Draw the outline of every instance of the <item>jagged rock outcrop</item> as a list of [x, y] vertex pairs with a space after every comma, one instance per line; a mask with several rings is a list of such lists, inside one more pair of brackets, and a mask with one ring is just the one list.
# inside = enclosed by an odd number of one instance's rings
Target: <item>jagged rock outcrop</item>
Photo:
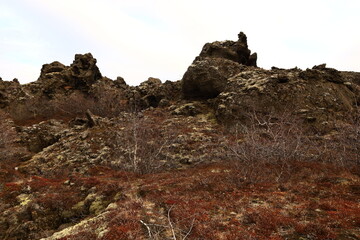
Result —
[[17, 100], [22, 100], [26, 95], [22, 87], [19, 82], [15, 80], [11, 81], [6, 81], [0, 80], [0, 108], [3, 108], [8, 106], [13, 102]]
[[160, 79], [151, 77], [145, 81], [140, 84], [136, 89], [139, 94], [140, 102], [141, 106], [146, 108], [149, 107], [157, 107], [162, 98], [164, 97], [161, 90], [158, 88], [161, 88], [162, 83]]
[[228, 124], [241, 122], [245, 124], [251, 114], [256, 113], [262, 115], [278, 115], [282, 113], [289, 113], [294, 116], [299, 116], [311, 125], [316, 131], [327, 132], [336, 127], [337, 121], [347, 121], [357, 108], [359, 92], [355, 88], [351, 87], [354, 83], [335, 69], [321, 68], [308, 69], [304, 71], [297, 69], [292, 69], [288, 70], [280, 69], [267, 70], [261, 69], [252, 69], [248, 68], [243, 70], [242, 72], [228, 79], [228, 83], [222, 93], [214, 100], [214, 104], [218, 120]]
[[359, 101], [359, 91], [356, 79], [352, 74], [346, 74], [331, 68], [327, 68], [325, 63], [303, 71], [297, 68], [288, 70], [276, 68], [269, 70], [256, 68], [256, 53], [251, 55], [248, 48], [246, 35], [240, 32], [238, 41], [229, 41], [209, 43], [205, 44], [200, 54], [189, 67], [182, 78], [182, 90], [184, 99], [211, 99], [218, 120], [223, 123], [229, 125], [240, 122], [245, 123], [249, 118], [249, 114], [255, 112], [262, 115], [286, 112], [294, 115], [298, 115], [313, 127], [316, 131], [325, 132], [335, 128], [338, 120], [347, 120], [349, 114], [356, 109]]
[[213, 98], [223, 91], [226, 86], [228, 78], [237, 74], [243, 70], [243, 66], [238, 63], [232, 61], [227, 59], [217, 58], [198, 58], [188, 69], [184, 75], [182, 81], [182, 91], [185, 99], [190, 99], [195, 98], [204, 99]]
[[186, 99], [197, 98], [207, 99], [216, 97], [219, 93], [223, 91], [227, 83], [228, 78], [238, 73], [242, 70], [242, 65], [256, 67], [257, 54], [255, 53], [251, 55], [251, 51], [248, 48], [246, 35], [242, 32], [238, 36], [238, 41], [226, 41], [209, 43], [205, 44], [200, 54], [188, 69], [182, 79], [182, 90], [183, 94]]
[[255, 53], [251, 54], [251, 52], [248, 48], [247, 39], [246, 35], [242, 31], [238, 35], [238, 41], [224, 41], [220, 42], [218, 41], [211, 43], [206, 43], [203, 48], [199, 56], [204, 57], [220, 58], [227, 59], [244, 65], [251, 66], [255, 66], [256, 68], [257, 54]]
[[31, 126], [20, 127], [19, 131], [20, 133], [21, 143], [27, 147], [30, 152], [37, 153], [41, 151], [45, 148], [57, 142], [60, 138], [66, 128], [66, 125], [54, 119], [42, 122], [38, 124], [35, 124]]
[[181, 89], [179, 81], [175, 82], [167, 81], [162, 83], [160, 79], [151, 77], [144, 81], [138, 86], [134, 88], [133, 95], [131, 98], [131, 102], [136, 102], [136, 105], [142, 109], [150, 107], [157, 107], [160, 105], [164, 107], [168, 105], [170, 101], [178, 101], [181, 97]]
[[52, 98], [54, 94], [58, 92], [63, 92], [70, 89], [76, 90], [80, 90], [86, 92], [90, 89], [92, 85], [102, 78], [102, 76], [96, 64], [97, 60], [93, 57], [91, 53], [85, 54], [76, 54], [73, 62], [70, 66], [66, 66], [61, 63], [56, 61], [50, 64], [44, 64], [41, 70], [41, 73], [37, 82], [28, 86], [34, 92], [40, 91]]
[[46, 75], [49, 74], [57, 72], [61, 72], [67, 69], [69, 67], [67, 67], [63, 64], [57, 61], [55, 61], [49, 64], [44, 64], [42, 67], [39, 79], [47, 78], [46, 77]]
[[69, 120], [75, 117], [84, 117], [88, 109], [95, 114], [104, 117], [115, 117], [124, 111], [140, 110], [152, 107], [160, 106], [165, 107], [170, 105], [172, 101], [178, 101], [181, 97], [181, 87], [180, 82], [175, 82], [167, 81], [163, 84], [160, 79], [155, 78], [151, 78], [137, 86], [131, 86], [127, 85], [124, 79], [119, 76], [115, 81], [102, 76], [96, 64], [96, 59], [90, 53], [86, 54], [76, 54], [74, 62], [69, 67], [57, 62], [43, 65], [39, 79], [36, 81], [25, 85], [21, 85], [15, 81], [11, 82], [5, 81], [0, 82], [0, 108], [8, 108], [7, 110], [15, 121], [20, 124], [35, 123], [54, 118], [59, 118]]
[[67, 70], [65, 75], [66, 77], [66, 81], [68, 84], [76, 89], [81, 89], [86, 90], [90, 88], [90, 86], [103, 77], [100, 72], [100, 71], [96, 64], [97, 60], [93, 57], [91, 53], [83, 54], [76, 54], [74, 62], [70, 66]]
[[[35, 175], [42, 174], [46, 176], [60, 175], [65, 172], [87, 174], [95, 166], [100, 166], [140, 172], [151, 172], [153, 168], [180, 168], [185, 165], [194, 164], [205, 160], [211, 155], [220, 155], [224, 144], [213, 145], [217, 125], [213, 115], [205, 104], [196, 102], [183, 106], [172, 106], [167, 110], [159, 108], [146, 110], [139, 114], [130, 114], [124, 113], [116, 118], [109, 119], [96, 116], [90, 113], [87, 119], [75, 119], [70, 122], [68, 127], [54, 135], [53, 129], [64, 126], [49, 121], [24, 128], [23, 139], [27, 140], [33, 138], [34, 140], [32, 147], [42, 147], [41, 143], [49, 143], [47, 147], [42, 149], [29, 160], [18, 167], [20, 172]], [[50, 129], [48, 134], [43, 133], [43, 129]], [[194, 131], [186, 132], [190, 128]], [[176, 108], [170, 113], [172, 108]], [[142, 149], [137, 150], [138, 146]]]

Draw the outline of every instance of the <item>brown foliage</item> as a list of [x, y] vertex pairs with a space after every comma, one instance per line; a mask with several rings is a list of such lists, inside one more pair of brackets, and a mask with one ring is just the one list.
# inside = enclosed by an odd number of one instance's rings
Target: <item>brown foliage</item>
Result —
[[308, 134], [301, 120], [289, 114], [284, 114], [280, 116], [269, 115], [264, 117], [260, 117], [254, 113], [251, 117], [251, 123], [245, 126], [238, 126], [234, 128], [233, 133], [227, 136], [228, 141], [227, 152], [229, 159], [233, 160], [237, 166], [240, 181], [263, 182], [276, 180], [278, 182], [284, 181], [294, 173], [294, 164], [309, 162], [329, 163], [338, 168], [347, 168], [355, 171], [359, 171], [360, 155], [359, 156], [360, 144], [360, 126], [359, 121], [353, 121], [352, 124], [344, 124], [332, 135], [321, 136], [315, 137]]
[[54, 118], [57, 119], [69, 120], [75, 117], [84, 117], [87, 110], [89, 110], [96, 115], [104, 117], [113, 117], [117, 116], [122, 112], [128, 110], [128, 104], [122, 95], [115, 91], [97, 93], [96, 97], [90, 96], [79, 91], [75, 91], [68, 95], [60, 95], [53, 99], [42, 96], [32, 98], [22, 102], [15, 102], [9, 106], [9, 111], [10, 115], [18, 125], [27, 125]]

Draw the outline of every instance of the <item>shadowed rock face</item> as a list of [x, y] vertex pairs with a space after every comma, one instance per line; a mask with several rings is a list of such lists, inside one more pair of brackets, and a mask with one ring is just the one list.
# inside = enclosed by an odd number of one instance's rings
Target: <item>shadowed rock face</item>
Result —
[[198, 57], [196, 61], [190, 66], [187, 71], [184, 75], [182, 81], [182, 89], [184, 98], [188, 99], [195, 98], [204, 99], [213, 98], [223, 91], [226, 85], [228, 78], [242, 71], [243, 68], [241, 64], [235, 62], [228, 59], [220, 58], [208, 58]]
[[11, 81], [4, 81], [0, 80], [0, 108], [4, 108], [17, 99], [20, 99], [25, 96], [25, 94], [18, 81], [15, 80]]
[[238, 35], [238, 41], [225, 41], [221, 42], [217, 41], [212, 43], [206, 43], [203, 48], [199, 56], [202, 57], [207, 57], [222, 58], [230, 60], [244, 65], [251, 66], [256, 66], [257, 54], [253, 53], [251, 56], [251, 52], [248, 48], [246, 35], [242, 31]]
[[39, 79], [41, 79], [43, 78], [48, 74], [56, 72], [61, 72], [67, 68], [66, 66], [61, 63], [57, 61], [54, 62], [49, 64], [45, 64], [42, 66], [41, 73]]
[[195, 98], [205, 99], [216, 97], [219, 93], [223, 91], [228, 78], [240, 72], [243, 65], [256, 67], [257, 54], [255, 53], [251, 54], [251, 52], [248, 48], [246, 35], [241, 31], [238, 35], [238, 41], [225, 41], [221, 42], [217, 41], [212, 43], [206, 43], [198, 57], [197, 57], [184, 75], [182, 80], [183, 86], [182, 88], [184, 97], [188, 99]]
[[45, 88], [47, 82], [50, 86], [48, 87], [54, 90], [55, 89], [64, 86], [68, 86], [80, 90], [87, 91], [91, 86], [93, 84], [102, 78], [100, 71], [96, 65], [97, 60], [93, 57], [91, 53], [85, 54], [76, 54], [73, 62], [70, 66], [66, 66], [61, 63], [56, 61], [50, 64], [44, 64], [41, 70], [40, 76], [38, 80], [42, 82]]
[[96, 65], [96, 59], [90, 54], [92, 53], [88, 53], [83, 55], [81, 54], [77, 54], [76, 53], [74, 62], [72, 63], [66, 73], [67, 80], [70, 86], [74, 86], [76, 88], [88, 88], [98, 80], [102, 78], [100, 71]]

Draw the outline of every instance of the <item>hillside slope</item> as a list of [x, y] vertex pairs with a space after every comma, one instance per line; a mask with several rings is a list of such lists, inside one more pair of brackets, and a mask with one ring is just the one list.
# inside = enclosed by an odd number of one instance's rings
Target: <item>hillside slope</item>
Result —
[[150, 78], [138, 86], [130, 86], [119, 76], [115, 81], [104, 77], [96, 65], [96, 60], [90, 53], [77, 55], [70, 67], [57, 62], [43, 65], [39, 79], [23, 86], [16, 81], [0, 81], [0, 239], [75, 239], [303, 239], [360, 239], [360, 73], [338, 71], [323, 64], [306, 70], [273, 68], [269, 71], [256, 66], [257, 55], [249, 50], [245, 33], [239, 33], [238, 40], [207, 43], [179, 81], [173, 82]]

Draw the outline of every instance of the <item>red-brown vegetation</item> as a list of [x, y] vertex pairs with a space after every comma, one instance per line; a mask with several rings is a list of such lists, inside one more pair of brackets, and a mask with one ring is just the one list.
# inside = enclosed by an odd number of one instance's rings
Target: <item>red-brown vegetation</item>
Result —
[[[287, 115], [278, 118], [253, 116], [253, 124], [224, 131], [219, 128], [215, 131], [203, 131], [204, 135], [219, 140], [209, 144], [206, 149], [209, 158], [218, 154], [219, 148], [212, 147], [218, 144], [223, 146], [220, 158], [214, 163], [200, 164], [180, 170], [168, 170], [170, 166], [165, 166], [157, 160], [164, 157], [163, 150], [178, 141], [178, 135], [191, 134], [191, 129], [186, 121], [177, 123], [177, 130], [173, 125], [160, 129], [157, 124], [166, 122], [171, 116], [155, 110], [141, 115], [134, 115], [134, 119], [122, 123], [124, 127], [123, 133], [127, 138], [112, 138], [113, 149], [122, 145], [128, 146], [127, 157], [130, 167], [111, 168], [104, 166], [95, 166], [89, 169], [86, 175], [68, 173], [59, 178], [39, 176], [24, 176], [19, 173], [13, 180], [5, 182], [0, 195], [3, 203], [16, 206], [19, 202], [25, 206], [26, 221], [35, 222], [42, 226], [31, 231], [39, 237], [43, 231], [58, 231], [69, 226], [74, 226], [90, 219], [88, 223], [69, 234], [58, 239], [203, 239], [276, 239], [355, 239], [359, 237], [360, 211], [358, 200], [359, 188], [358, 141], [359, 127], [357, 122], [332, 135], [315, 138], [299, 127], [300, 121]], [[199, 148], [199, 152], [193, 156], [201, 156], [200, 142], [189, 140], [188, 145], [189, 149]], [[91, 138], [101, 138], [101, 127], [89, 133]], [[10, 230], [6, 230], [8, 239], [17, 239]]]

